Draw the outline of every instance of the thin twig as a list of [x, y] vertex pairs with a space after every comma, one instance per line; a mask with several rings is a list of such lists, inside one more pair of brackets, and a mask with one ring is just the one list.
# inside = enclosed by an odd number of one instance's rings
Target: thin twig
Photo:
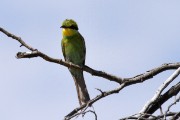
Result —
[[176, 99], [175, 100], [172, 104], [169, 105], [167, 110], [166, 111], [164, 115], [164, 120], [166, 120], [166, 116], [172, 106], [176, 104], [176, 103], [180, 101], [180, 96]]
[[12, 38], [16, 40], [21, 43], [20, 47], [23, 46], [32, 51], [35, 51], [35, 49], [30, 46], [23, 41], [20, 37], [18, 37], [15, 35], [11, 33], [0, 27], [0, 31], [7, 35], [7, 36]]
[[97, 115], [95, 111], [89, 110], [87, 111], [85, 111], [84, 114], [88, 113], [89, 112], [94, 114], [95, 118], [95, 120], [97, 120]]

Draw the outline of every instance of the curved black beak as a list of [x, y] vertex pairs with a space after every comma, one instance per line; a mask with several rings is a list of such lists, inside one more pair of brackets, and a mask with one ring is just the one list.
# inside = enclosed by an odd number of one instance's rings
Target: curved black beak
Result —
[[63, 26], [59, 27], [62, 28], [66, 28]]

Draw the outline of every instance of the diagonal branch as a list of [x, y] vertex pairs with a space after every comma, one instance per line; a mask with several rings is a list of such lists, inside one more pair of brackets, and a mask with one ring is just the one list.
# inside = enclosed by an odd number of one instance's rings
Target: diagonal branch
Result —
[[[146, 80], [141, 81], [143, 80], [136, 81], [136, 83], [132, 80], [133, 81], [128, 81], [124, 82], [117, 88], [113, 90], [103, 92], [102, 91], [100, 95], [98, 95], [94, 98], [88, 102], [88, 103], [76, 108], [67, 115], [66, 114], [66, 119], [68, 120], [67, 118], [75, 114], [79, 111], [86, 107], [86, 106], [90, 106], [97, 101], [105, 97], [113, 94], [118, 93], [124, 88], [131, 85], [141, 82], [143, 82]], [[144, 113], [149, 114], [151, 114], [155, 112], [159, 107], [159, 104], [163, 104], [164, 103], [173, 96], [177, 94], [178, 94], [178, 93], [180, 90], [180, 83], [177, 84], [171, 88], [157, 100], [160, 101], [156, 103], [149, 107], [149, 109]]]
[[116, 82], [120, 84], [122, 83], [122, 78], [118, 77], [115, 76], [102, 71], [99, 71], [91, 68], [87, 66], [86, 65], [82, 67], [74, 64], [72, 63], [67, 62], [62, 60], [63, 59], [57, 59], [50, 57], [47, 55], [37, 50], [30, 52], [18, 52], [16, 56], [18, 59], [23, 58], [29, 58], [40, 57], [47, 61], [59, 64], [69, 68], [73, 67], [72, 68], [80, 69], [89, 73], [94, 76], [97, 76], [102, 77], [108, 80]]
[[102, 71], [95, 70], [87, 66], [81, 67], [77, 65], [63, 61], [62, 59], [57, 59], [50, 57], [47, 55], [41, 52], [25, 43], [22, 39], [0, 27], [0, 31], [9, 37], [10, 37], [16, 40], [20, 43], [21, 43], [21, 46], [23, 46], [32, 51], [33, 52], [18, 52], [17, 54], [17, 58], [27, 58], [40, 57], [46, 60], [47, 61], [52, 62], [63, 65], [63, 66], [68, 67], [72, 67], [77, 69], [81, 69], [95, 76], [103, 77], [104, 78], [108, 80], [116, 82], [121, 84], [122, 82], [122, 78], [114, 76], [114, 75], [109, 74]]
[[93, 69], [87, 66], [81, 67], [77, 65], [70, 63], [67, 62], [62, 60], [63, 59], [57, 59], [50, 57], [47, 55], [41, 52], [25, 43], [22, 39], [0, 27], [0, 31], [5, 34], [9, 37], [10, 37], [16, 40], [21, 43], [22, 46], [24, 46], [28, 49], [32, 51], [33, 52], [21, 52], [17, 53], [17, 58], [27, 58], [40, 57], [46, 60], [47, 61], [55, 63], [60, 64], [66, 67], [72, 67], [74, 68], [83, 70], [95, 76], [103, 77], [104, 78], [108, 80], [116, 82], [120, 84], [124, 83], [123, 82], [123, 80], [128, 81], [134, 81], [134, 83], [135, 83], [140, 80], [144, 81], [145, 80], [149, 79], [158, 74], [164, 71], [172, 69], [178, 69], [176, 68], [180, 67], [180, 62], [176, 63], [172, 63], [164, 64], [158, 67], [148, 71], [147, 72], [136, 76], [131, 78], [123, 78], [112, 75], [105, 72]]
[[176, 63], [170, 63], [164, 64], [158, 67], [148, 71], [147, 72], [136, 76], [131, 78], [123, 78], [112, 75], [105, 72], [93, 69], [87, 66], [81, 67], [77, 65], [70, 63], [67, 62], [62, 60], [63, 59], [57, 59], [50, 57], [47, 55], [41, 52], [25, 43], [22, 39], [0, 27], [0, 31], [9, 37], [10, 37], [16, 40], [21, 43], [21, 45], [25, 46], [28, 49], [32, 51], [33, 52], [21, 52], [17, 53], [17, 58], [27, 58], [40, 57], [47, 61], [55, 63], [60, 64], [66, 67], [72, 67], [77, 69], [81, 69], [95, 76], [103, 77], [104, 78], [108, 80], [116, 82], [120, 84], [122, 84], [123, 80], [129, 81], [134, 81], [136, 84], [136, 81], [143, 80], [141, 81], [149, 79], [158, 74], [164, 71], [174, 69], [178, 69], [176, 68], [180, 67], [180, 62]]
[[97, 101], [107, 96], [112, 94], [117, 93], [121, 90], [126, 86], [128, 85], [125, 83], [124, 83], [122, 84], [117, 88], [116, 89], [104, 92], [103, 92], [95, 97], [96, 98], [91, 99], [88, 103], [84, 104], [81, 106], [76, 108], [67, 115], [65, 116], [65, 120], [69, 120], [70, 117], [78, 112], [84, 108], [88, 106], [90, 106]]
[[125, 87], [126, 87], [133, 84], [140, 83], [152, 78], [158, 74], [167, 70], [171, 70], [176, 69], [180, 67], [180, 62], [174, 63], [170, 63], [164, 64], [160, 66], [150, 70], [144, 73], [131, 78], [123, 78], [115, 76], [105, 72], [93, 69], [85, 65], [86, 66], [81, 67], [77, 65], [64, 61], [61, 59], [57, 59], [50, 57], [25, 43], [22, 39], [0, 27], [0, 31], [9, 37], [10, 37], [18, 41], [21, 45], [22, 46], [24, 46], [32, 52], [18, 52], [17, 54], [17, 58], [29, 58], [40, 57], [47, 61], [59, 64], [69, 68], [73, 68], [80, 69], [89, 73], [95, 76], [102, 77], [108, 80], [116, 82], [120, 84], [118, 88], [109, 91], [103, 92], [99, 95], [89, 101], [88, 103], [81, 106], [75, 109], [69, 113], [66, 117], [67, 118], [75, 114], [84, 108], [88, 106], [90, 106], [97, 101], [107, 96], [112, 94], [117, 93]]
[[160, 86], [151, 100], [146, 103], [140, 112], [141, 113], [146, 113], [144, 112], [148, 110], [147, 109], [155, 103], [161, 94], [164, 89], [180, 74], [180, 67], [165, 81], [161, 86]]
[[177, 83], [177, 84], [173, 86], [166, 92], [158, 98], [156, 102], [147, 109], [146, 109], [145, 113], [150, 114], [154, 113], [158, 108], [159, 110], [159, 106], [161, 106], [163, 104], [169, 99], [173, 96], [177, 95], [179, 93], [180, 89], [180, 82]]
[[169, 119], [171, 120], [179, 120], [180, 118], [180, 112], [177, 113], [173, 116]]
[[[143, 113], [139, 113], [137, 114], [123, 118], [119, 119], [120, 120], [162, 120], [163, 116], [164, 118], [164, 114], [162, 115], [158, 115], [156, 116], [151, 114]], [[170, 117], [176, 115], [178, 116], [176, 117], [180, 116], [179, 114], [180, 112], [171, 112], [165, 115], [168, 117]], [[147, 118], [141, 116], [146, 116], [151, 117], [147, 119]], [[142, 117], [137, 117], [140, 116]], [[175, 120], [174, 118], [173, 120]]]
[[23, 41], [20, 37], [18, 37], [15, 35], [11, 33], [0, 27], [0, 31], [5, 34], [9, 37], [10, 37], [16, 40], [20, 43], [21, 43], [21, 46], [23, 46], [32, 51], [36, 50], [30, 46]]

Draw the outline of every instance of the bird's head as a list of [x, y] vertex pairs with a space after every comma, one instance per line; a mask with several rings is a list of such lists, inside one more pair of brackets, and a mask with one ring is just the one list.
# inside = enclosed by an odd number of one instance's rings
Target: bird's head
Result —
[[71, 29], [78, 30], [78, 26], [76, 22], [74, 20], [70, 19], [67, 19], [63, 21], [61, 28], [67, 28]]
[[64, 35], [62, 36], [70, 36], [74, 34], [78, 31], [78, 26], [76, 22], [74, 20], [70, 19], [67, 19], [63, 21], [61, 28], [63, 28], [62, 34]]

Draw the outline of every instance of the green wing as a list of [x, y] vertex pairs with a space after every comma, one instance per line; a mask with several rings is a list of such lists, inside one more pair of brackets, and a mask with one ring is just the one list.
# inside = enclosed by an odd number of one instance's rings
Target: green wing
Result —
[[82, 48], [83, 46], [84, 58], [83, 65], [85, 65], [86, 54], [86, 50], [85, 41], [82, 35], [79, 33], [81, 39], [82, 39], [83, 44]]
[[61, 44], [61, 46], [63, 54], [65, 60], [66, 62], [66, 60], [65, 47], [65, 42], [64, 44], [65, 39], [62, 39]]

